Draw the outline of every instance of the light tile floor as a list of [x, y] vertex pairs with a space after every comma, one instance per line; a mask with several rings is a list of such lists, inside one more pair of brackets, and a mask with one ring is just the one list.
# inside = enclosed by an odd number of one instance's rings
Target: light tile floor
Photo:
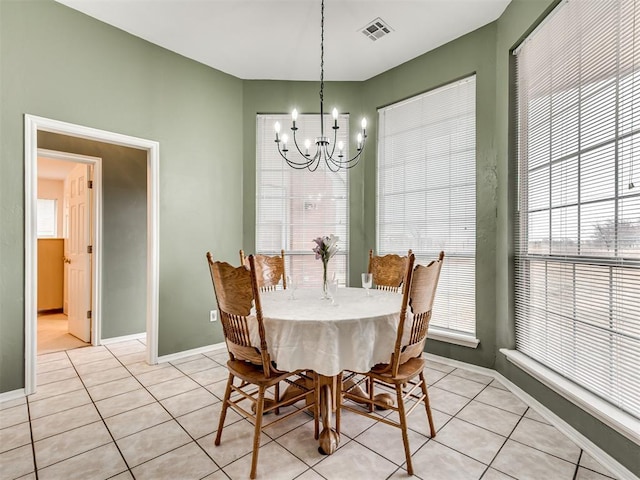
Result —
[[[226, 378], [226, 352], [217, 351], [155, 366], [145, 364], [145, 345], [138, 340], [105, 346], [89, 347], [38, 356], [38, 391], [33, 396], [0, 404], [0, 479], [225, 479], [248, 478], [251, 458], [252, 424], [230, 411], [219, 448], [213, 444]], [[417, 408], [410, 417], [410, 442], [416, 478], [444, 480], [561, 479], [592, 480], [612, 478], [611, 474], [496, 380], [473, 372], [429, 361], [426, 372], [438, 435], [430, 440], [425, 415]], [[348, 412], [343, 413], [340, 449], [328, 457], [318, 453], [311, 418], [304, 413], [266, 429], [262, 436], [258, 468], [258, 478], [311, 480], [318, 479], [393, 479], [407, 477], [400, 430]]]

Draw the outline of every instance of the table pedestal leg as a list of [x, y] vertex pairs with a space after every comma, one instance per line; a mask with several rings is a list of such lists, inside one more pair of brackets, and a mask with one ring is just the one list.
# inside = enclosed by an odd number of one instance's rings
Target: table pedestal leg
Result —
[[[350, 398], [355, 402], [363, 404], [367, 404], [369, 398], [367, 394], [359, 385], [355, 383], [353, 379], [349, 379], [344, 382], [343, 387], [344, 390], [348, 390], [352, 394], [362, 398], [362, 401], [360, 401], [356, 398]], [[376, 405], [376, 409], [381, 410], [385, 410], [390, 407], [394, 406], [394, 398], [391, 394], [384, 392], [386, 393], [381, 393], [374, 396], [374, 400], [379, 403], [385, 404], [387, 408], [385, 408], [379, 405]]]
[[335, 452], [339, 444], [339, 434], [332, 427], [333, 401], [333, 388], [336, 378], [319, 375], [320, 391], [320, 407], [323, 426], [319, 439], [319, 451], [324, 454], [329, 455]]

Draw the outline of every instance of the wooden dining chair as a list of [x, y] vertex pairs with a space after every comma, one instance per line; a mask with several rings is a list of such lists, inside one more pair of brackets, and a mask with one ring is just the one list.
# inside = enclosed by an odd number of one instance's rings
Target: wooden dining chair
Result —
[[[339, 433], [340, 426], [340, 411], [344, 409], [385, 423], [401, 429], [409, 476], [413, 474], [413, 468], [407, 430], [407, 418], [420, 404], [424, 404], [432, 438], [436, 436], [424, 373], [425, 361], [422, 357], [437, 286], [444, 257], [444, 252], [440, 252], [438, 260], [431, 262], [428, 266], [414, 265], [415, 255], [409, 254], [408, 265], [397, 333], [394, 347], [388, 363], [376, 365], [362, 377], [354, 372], [343, 372], [337, 384], [342, 386], [336, 417], [336, 428]], [[397, 400], [395, 406], [377, 399], [374, 390], [379, 385], [391, 386], [395, 391]], [[399, 421], [374, 414], [372, 409], [377, 406], [382, 409], [391, 409], [398, 412]], [[356, 394], [359, 382], [352, 381], [359, 376], [368, 386], [368, 400]], [[405, 403], [406, 399], [412, 399], [416, 402], [407, 411]], [[353, 403], [345, 403], [346, 399], [367, 406], [363, 408]]]
[[[281, 250], [280, 255], [268, 256], [269, 255], [255, 254], [254, 256], [256, 267], [256, 274], [259, 288], [263, 292], [276, 290], [278, 284], [282, 284], [283, 289], [287, 288], [285, 265], [285, 259], [284, 250]], [[247, 257], [242, 249], [239, 252], [241, 265], [248, 266]]]
[[[214, 261], [209, 251], [207, 257], [224, 335], [229, 355], [227, 366], [229, 373], [215, 441], [216, 446], [220, 445], [225, 420], [228, 407], [253, 421], [254, 425], [253, 449], [250, 478], [254, 479], [256, 475], [261, 430], [293, 415], [312, 410], [314, 415], [315, 439], [319, 434], [319, 402], [318, 376], [313, 372], [298, 371], [292, 372], [279, 371], [271, 358], [268, 349], [257, 280], [255, 259], [252, 255], [247, 258], [248, 268], [244, 265], [234, 267], [225, 262]], [[263, 416], [272, 411], [278, 414], [280, 408], [297, 402], [304, 399], [306, 404], [300, 409], [296, 408], [263, 427]], [[284, 381], [300, 394], [288, 396], [286, 400], [280, 400], [279, 383]]]
[[373, 250], [369, 250], [369, 256], [368, 273], [372, 274], [373, 283], [376, 289], [394, 292], [400, 292], [407, 273], [408, 263], [409, 256], [413, 253], [410, 249], [407, 256], [402, 256], [395, 254], [389, 254], [382, 256], [374, 256]]

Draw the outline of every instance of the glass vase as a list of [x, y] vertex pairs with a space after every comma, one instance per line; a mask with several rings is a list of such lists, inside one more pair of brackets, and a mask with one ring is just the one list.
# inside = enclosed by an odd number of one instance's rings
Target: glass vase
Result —
[[329, 287], [328, 274], [328, 260], [323, 260], [323, 273], [322, 294], [322, 298], [325, 299], [330, 299]]

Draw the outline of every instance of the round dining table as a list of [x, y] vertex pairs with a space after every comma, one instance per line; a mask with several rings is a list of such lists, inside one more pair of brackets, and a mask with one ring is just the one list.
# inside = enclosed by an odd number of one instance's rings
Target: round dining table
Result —
[[377, 290], [367, 290], [360, 288], [339, 288], [333, 299], [324, 299], [318, 289], [281, 290], [261, 293], [262, 309], [269, 352], [278, 369], [286, 371], [313, 370], [320, 375], [320, 392], [323, 429], [319, 439], [321, 451], [326, 454], [333, 454], [339, 443], [339, 435], [331, 426], [335, 385], [337, 376], [343, 371], [366, 372], [379, 363], [387, 363], [394, 348], [402, 298], [402, 294]]

